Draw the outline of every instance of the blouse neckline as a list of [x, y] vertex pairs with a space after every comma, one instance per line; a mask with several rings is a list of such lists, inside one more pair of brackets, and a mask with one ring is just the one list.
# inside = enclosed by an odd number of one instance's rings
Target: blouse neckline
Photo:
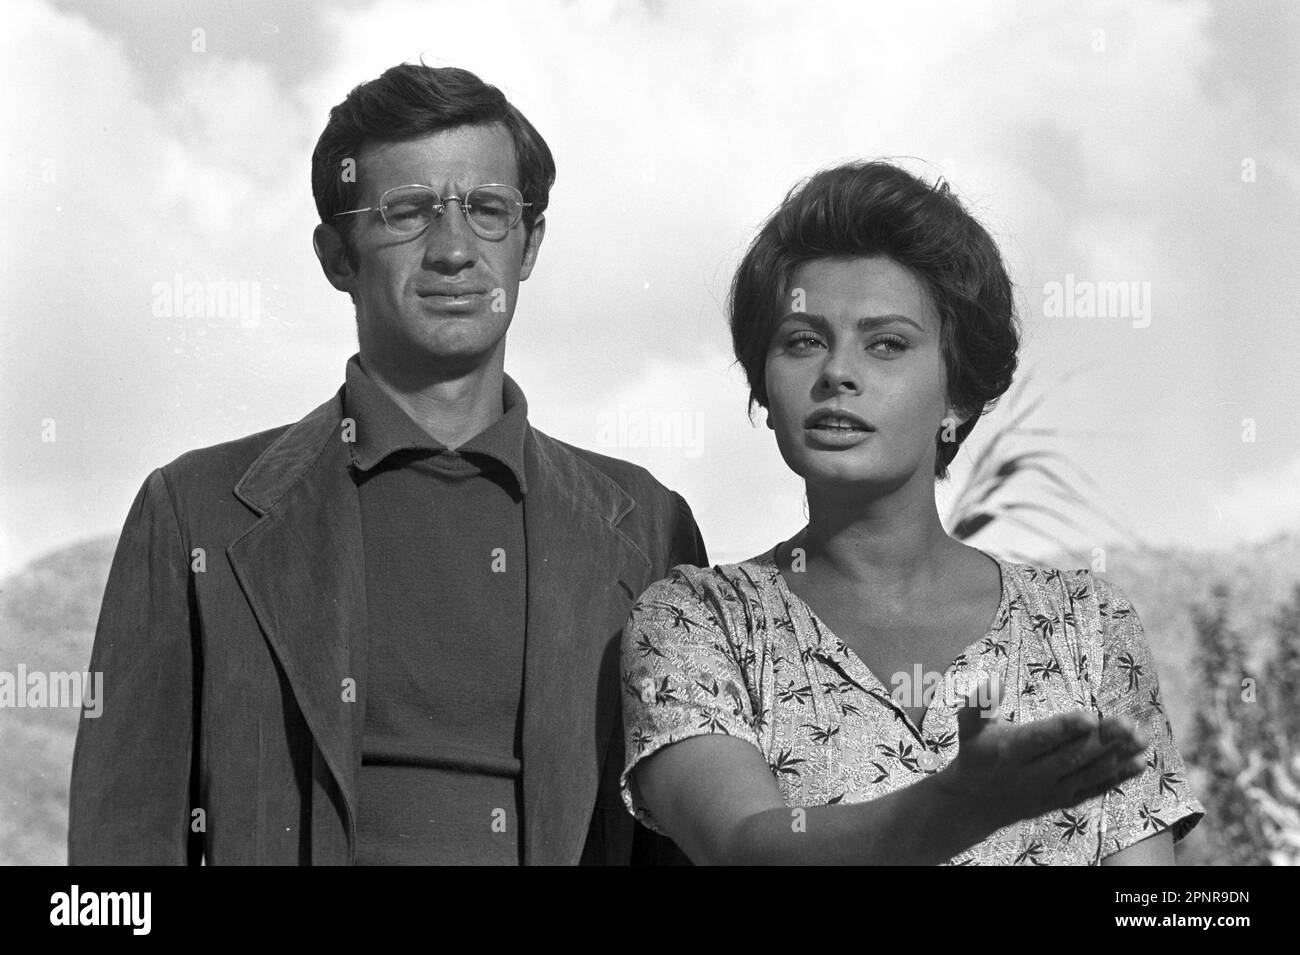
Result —
[[[766, 551], [744, 562], [765, 568], [786, 606], [798, 606], [811, 620], [823, 645], [829, 643], [834, 651], [842, 655], [849, 664], [850, 674], [864, 691], [877, 694], [887, 701], [913, 731], [918, 739], [924, 740], [923, 727], [930, 722], [935, 708], [934, 704], [940, 700], [937, 689], [926, 708], [920, 727], [915, 724], [905, 709], [894, 701], [890, 690], [845, 641], [840, 638], [820, 617], [812, 606], [791, 590], [775, 557], [780, 541]], [[941, 675], [943, 685], [947, 684], [949, 674], [959, 659], [969, 662], [973, 655], [979, 655], [979, 646], [998, 630], [1000, 622], [1008, 618], [1009, 611], [1010, 571], [1004, 560], [979, 548], [975, 548], [999, 566], [1001, 597], [990, 622], [981, 636], [964, 647], [949, 661]]]

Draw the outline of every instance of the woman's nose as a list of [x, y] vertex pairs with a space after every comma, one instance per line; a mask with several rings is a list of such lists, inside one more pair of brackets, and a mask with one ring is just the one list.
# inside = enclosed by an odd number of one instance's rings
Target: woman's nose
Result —
[[844, 390], [855, 392], [860, 390], [860, 374], [844, 348], [832, 348], [828, 353], [822, 368], [818, 383], [820, 390], [827, 392], [834, 393]]

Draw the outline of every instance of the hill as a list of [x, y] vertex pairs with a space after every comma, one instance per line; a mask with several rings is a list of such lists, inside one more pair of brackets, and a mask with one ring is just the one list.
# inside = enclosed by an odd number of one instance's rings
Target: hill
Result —
[[[116, 540], [110, 537], [79, 543], [39, 559], [0, 583], [0, 670], [15, 674], [20, 663], [30, 672], [84, 671], [88, 667], [96, 620]], [[0, 775], [0, 863], [63, 865], [66, 861], [67, 792], [79, 710], [23, 707], [0, 709], [0, 750], [5, 770]]]

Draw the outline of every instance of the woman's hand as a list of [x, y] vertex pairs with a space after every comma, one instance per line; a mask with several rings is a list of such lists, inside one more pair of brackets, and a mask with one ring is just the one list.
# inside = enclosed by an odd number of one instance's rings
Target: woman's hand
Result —
[[995, 676], [972, 691], [958, 715], [958, 755], [939, 775], [946, 791], [970, 804], [976, 812], [1002, 826], [1072, 806], [1100, 795], [1145, 770], [1146, 733], [1125, 718], [1098, 719], [1098, 714], [1079, 709], [1021, 726], [1003, 721], [997, 714], [1000, 697], [1000, 680]]

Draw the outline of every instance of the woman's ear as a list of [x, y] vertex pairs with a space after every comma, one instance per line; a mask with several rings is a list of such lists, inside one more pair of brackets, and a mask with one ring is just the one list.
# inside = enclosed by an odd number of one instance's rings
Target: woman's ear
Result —
[[961, 414], [954, 407], [950, 406], [945, 410], [945, 416], [940, 423], [938, 431], [940, 440], [950, 443], [957, 440], [956, 431], [969, 420], [971, 416]]

